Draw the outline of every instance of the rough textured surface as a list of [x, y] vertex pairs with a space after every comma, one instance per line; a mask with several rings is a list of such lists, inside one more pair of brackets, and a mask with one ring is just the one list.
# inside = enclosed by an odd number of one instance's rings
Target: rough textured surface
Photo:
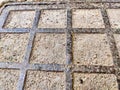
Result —
[[116, 43], [119, 54], [120, 56], [120, 34], [114, 34], [114, 36]]
[[68, 1], [66, 0], [26, 0], [29, 1], [37, 2], [46, 1], [44, 2], [49, 1], [47, 2], [56, 1]]
[[119, 20], [120, 13], [120, 9], [115, 10], [117, 9], [108, 9], [107, 11], [111, 25], [112, 28], [120, 28], [120, 18]]
[[40, 2], [45, 1], [45, 2], [58, 1], [70, 1], [68, 0], [0, 0], [0, 7], [7, 3], [8, 3], [12, 2], [10, 3], [15, 2]]
[[[112, 8], [113, 4], [103, 3], [73, 3], [75, 2], [67, 3], [57, 3], [57, 4], [48, 2], [50, 5], [47, 4], [41, 5], [37, 3], [30, 3], [15, 5], [11, 6], [8, 5], [10, 10], [14, 8], [13, 13], [12, 19], [16, 13], [16, 9], [22, 9], [26, 10], [21, 12], [18, 10], [20, 16], [24, 19], [24, 14], [26, 17], [26, 13], [20, 14], [27, 11], [27, 9], [31, 10], [32, 9], [37, 10], [43, 8], [47, 8], [51, 11], [48, 10], [42, 11], [41, 16], [39, 15], [41, 13], [36, 13], [34, 24], [36, 28], [38, 20], [40, 26], [44, 22], [43, 28], [49, 28], [47, 29], [22, 29], [23, 28], [28, 28], [32, 27], [33, 19], [29, 25], [25, 25], [24, 20], [22, 21], [17, 20], [13, 24], [17, 24], [17, 26], [9, 26], [8, 29], [0, 29], [0, 31], [2, 38], [1, 46], [4, 46], [4, 48], [0, 48], [2, 55], [4, 50], [9, 47], [9, 51], [4, 52], [5, 57], [11, 55], [10, 60], [6, 60], [0, 61], [0, 68], [11, 69], [11, 70], [16, 69], [20, 69], [20, 74], [18, 82], [15, 82], [17, 89], [22, 90], [82, 90], [80, 89], [87, 90], [99, 90], [97, 89], [104, 90], [118, 90], [117, 81], [120, 83], [120, 80], [118, 75], [118, 71], [120, 64], [118, 67], [119, 61], [119, 57], [117, 52], [117, 48], [115, 46], [114, 39], [112, 35], [115, 33], [120, 34], [118, 29], [111, 30], [113, 29], [106, 29], [105, 30], [100, 10], [93, 9], [94, 7], [99, 8], [103, 8], [103, 6]], [[26, 48], [25, 42], [28, 41], [23, 34], [19, 37], [19, 35], [22, 31], [23, 33], [27, 32], [31, 32], [30, 36], [29, 43], [26, 54], [21, 49]], [[68, 15], [68, 19], [66, 17], [66, 11], [62, 10], [52, 10], [52, 6], [54, 9], [57, 7], [61, 7], [65, 9], [72, 8], [73, 13], [71, 17], [70, 11]], [[13, 33], [14, 35], [17, 31], [18, 35], [7, 37], [7, 41], [5, 41], [9, 46], [3, 43], [6, 38], [6, 34], [2, 32]], [[82, 28], [88, 28], [86, 29], [77, 29], [71, 30], [71, 25], [78, 24], [77, 28], [79, 28], [79, 25], [83, 24]], [[107, 28], [112, 28], [108, 25], [106, 14], [104, 10], [102, 12], [104, 17]], [[75, 19], [79, 19], [76, 23], [72, 22], [72, 18], [74, 17], [74, 12], [78, 13]], [[5, 12], [2, 12], [0, 19], [1, 21], [5, 19]], [[49, 29], [52, 28], [61, 28], [66, 27], [66, 20], [68, 20], [68, 26], [66, 29]], [[119, 50], [119, 36], [116, 36], [116, 42]], [[73, 10], [75, 8], [83, 8], [92, 8], [92, 10], [82, 9]], [[16, 62], [22, 62], [24, 54], [26, 55], [25, 59], [23, 63], [13, 63]], [[82, 10], [83, 16], [87, 19], [80, 19], [82, 13], [78, 10]], [[11, 74], [7, 74], [5, 79], [10, 77]], [[115, 64], [113, 66], [112, 55], [113, 56]], [[27, 18], [31, 17], [33, 14], [29, 14], [31, 15], [27, 15]], [[18, 51], [13, 51], [16, 46]], [[13, 28], [17, 28], [19, 27], [20, 29], [10, 29]], [[21, 41], [23, 44], [16, 43]], [[12, 85], [11, 87], [15, 88], [16, 86]], [[7, 90], [15, 90], [13, 89], [4, 89]], [[3, 86], [4, 82], [0, 82]], [[5, 11], [8, 10], [5, 6]], [[80, 23], [84, 21], [86, 23]], [[94, 29], [88, 29], [92, 27]], [[97, 29], [101, 27], [103, 29]], [[72, 58], [72, 52], [74, 56]], [[39, 16], [41, 17], [39, 21]], [[17, 58], [16, 56], [21, 56]], [[27, 77], [25, 76], [27, 72]], [[7, 17], [10, 18], [10, 15]], [[71, 87], [74, 86], [74, 89]], [[36, 36], [34, 40], [34, 36]], [[7, 83], [7, 79], [5, 82]], [[23, 1], [25, 0], [18, 0]], [[36, 12], [31, 11], [34, 13]], [[4, 75], [4, 73], [1, 74]], [[119, 5], [118, 6], [120, 9]], [[12, 41], [12, 45], [11, 42]]]
[[17, 85], [17, 84], [19, 76], [19, 71], [17, 70], [10, 70], [4, 69], [0, 69], [0, 90], [16, 90], [17, 88], [16, 89]]
[[109, 46], [107, 38], [105, 34], [75, 34], [73, 37], [73, 49], [74, 59], [74, 63], [80, 65], [103, 65], [108, 66], [113, 65], [112, 57]]
[[18, 1], [16, 0], [0, 0], [0, 7], [1, 7], [6, 3]]
[[27, 78], [25, 86], [25, 90], [35, 90], [33, 89], [38, 90], [65, 90], [65, 77], [64, 73], [57, 72], [59, 73], [54, 72], [50, 72], [36, 71], [28, 71], [27, 76]]
[[65, 52], [66, 48], [65, 50], [66, 37], [65, 34], [45, 34], [40, 33], [36, 34], [36, 36], [33, 49], [31, 60], [30, 62], [33, 63], [45, 63], [43, 64], [51, 63], [64, 64], [66, 59], [65, 53], [66, 51]]
[[0, 63], [1, 61], [4, 62], [21, 62], [23, 59], [27, 45], [28, 41], [28, 36], [30, 36], [26, 33], [27, 34], [0, 34]]
[[7, 28], [31, 28], [33, 23], [34, 15], [35, 17], [35, 12], [33, 11], [11, 11], [6, 22], [4, 27]]
[[95, 10], [91, 9], [93, 10], [80, 9], [82, 10], [78, 9], [77, 10], [73, 10], [73, 22], [72, 20], [73, 26], [71, 27], [76, 28], [104, 28], [104, 24], [101, 13], [99, 9], [93, 9]]
[[84, 74], [78, 73], [80, 74], [76, 73], [74, 75], [74, 90], [118, 90], [118, 85], [117, 84], [115, 75], [109, 74]]
[[45, 10], [41, 12], [41, 15], [38, 27], [41, 28], [65, 28], [66, 26], [67, 20], [66, 16], [67, 18], [67, 15], [66, 10]]

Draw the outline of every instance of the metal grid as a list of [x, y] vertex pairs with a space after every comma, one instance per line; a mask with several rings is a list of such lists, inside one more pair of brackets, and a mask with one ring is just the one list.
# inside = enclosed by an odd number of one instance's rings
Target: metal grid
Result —
[[[17, 3], [9, 4], [5, 5], [2, 11], [2, 13], [0, 17], [0, 33], [30, 33], [29, 41], [27, 46], [25, 55], [24, 60], [22, 63], [7, 63], [0, 62], [0, 68], [15, 69], [20, 69], [20, 75], [18, 83], [17, 90], [23, 90], [24, 86], [25, 78], [26, 78], [27, 70], [39, 70], [55, 72], [65, 72], [66, 78], [66, 90], [73, 90], [73, 78], [72, 74], [75, 72], [86, 73], [96, 73], [115, 74], [117, 77], [119, 86], [119, 90], [120, 90], [120, 77], [119, 79], [120, 70], [119, 72], [120, 66], [120, 59], [116, 45], [113, 35], [114, 34], [120, 34], [120, 29], [115, 29], [111, 28], [111, 27], [108, 16], [106, 10], [107, 9], [109, 8], [120, 9], [120, 5], [116, 5], [116, 3], [120, 4], [120, 1], [118, 0], [112, 0], [108, 2], [108, 0], [95, 0], [94, 3], [87, 3], [83, 1], [75, 2], [58, 2], [60, 3], [51, 2], [31, 3]], [[83, 33], [94, 34], [103, 34], [103, 33], [107, 34], [108, 39], [110, 44], [110, 50], [111, 48], [114, 64], [114, 66], [108, 66], [90, 65], [91, 66], [85, 65], [81, 65], [77, 66], [73, 64], [72, 44], [73, 40], [72, 39], [72, 34], [75, 33], [80, 33], [85, 34]], [[66, 44], [66, 56], [67, 56], [66, 60], [66, 64], [29, 64], [29, 61], [30, 55], [32, 51], [32, 47], [36, 33], [65, 33], [67, 37]], [[72, 28], [72, 9], [100, 9], [101, 11], [105, 26], [105, 28]], [[38, 23], [41, 12], [41, 10], [45, 10], [43, 9], [58, 9], [56, 10], [62, 9], [66, 9], [67, 11], [67, 28], [62, 29], [60, 28], [38, 28]], [[3, 28], [5, 22], [9, 13], [12, 10], [35, 10], [36, 12], [33, 24], [31, 29], [18, 28], [12, 29], [7, 29]], [[99, 6], [97, 5], [100, 4]]]

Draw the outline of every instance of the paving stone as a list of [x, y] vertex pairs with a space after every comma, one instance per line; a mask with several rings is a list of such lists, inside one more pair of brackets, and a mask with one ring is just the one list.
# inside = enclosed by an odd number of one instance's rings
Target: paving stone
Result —
[[[17, 86], [21, 90], [70, 90], [73, 85], [73, 90], [118, 90], [117, 79], [120, 84], [118, 73], [119, 66], [118, 69], [113, 63], [113, 59], [111, 53], [109, 44], [108, 39], [106, 34], [100, 34], [103, 33], [107, 33], [106, 30], [98, 32], [99, 30], [94, 29], [90, 29], [90, 33], [88, 30], [82, 31], [84, 30], [73, 30], [72, 34], [72, 42], [66, 40], [66, 34], [71, 34], [67, 32], [63, 33], [59, 30], [55, 29], [55, 31], [59, 31], [54, 33], [47, 29], [45, 30], [38, 30], [44, 33], [38, 33], [35, 28], [35, 33], [36, 33], [33, 45], [28, 51], [28, 57], [30, 55], [30, 60], [23, 63], [21, 63], [24, 57], [28, 41], [29, 34], [19, 33], [23, 30], [21, 28], [32, 28], [33, 20], [35, 16], [35, 11], [21, 11], [11, 11], [3, 28], [19, 28], [22, 30], [19, 32], [12, 29], [2, 31], [0, 29], [0, 90], [17, 90]], [[38, 28], [62, 28], [66, 28], [67, 24], [67, 14], [66, 10], [70, 8], [73, 10], [72, 15], [72, 28], [105, 28], [100, 9], [103, 8], [103, 3], [89, 3], [93, 0], [86, 0], [88, 3], [74, 3], [74, 1], [70, 3], [61, 2], [60, 4], [57, 2], [57, 4], [53, 3], [49, 3], [49, 5], [44, 3], [38, 5], [37, 3], [27, 3], [22, 5], [17, 3], [18, 6], [14, 5], [7, 5], [12, 9], [32, 9], [37, 10], [43, 8], [48, 8], [48, 10], [42, 10], [41, 12], [40, 19], [38, 23]], [[72, 43], [73, 48], [72, 48], [73, 58], [71, 58], [71, 54], [66, 57], [66, 53], [72, 53], [66, 50], [66, 41], [68, 46]], [[120, 47], [119, 42], [120, 36], [117, 34], [114, 35], [118, 50], [118, 52]], [[84, 8], [88, 6], [93, 8], [97, 6], [99, 9], [72, 9], [75, 8]], [[5, 12], [1, 12], [0, 20], [3, 20], [4, 16]], [[59, 10], [51, 9], [52, 7], [57, 9], [57, 7], [62, 7], [65, 9]], [[68, 58], [74, 62], [69, 62], [68, 61], [69, 65], [65, 63]], [[31, 0], [34, 1], [55, 1], [53, 0]], [[105, 4], [105, 9], [110, 5], [109, 3]], [[13, 68], [20, 69], [20, 77], [18, 70], [14, 70]], [[83, 0], [74, 0], [77, 1], [85, 1]], [[7, 10], [7, 6], [3, 9]], [[18, 66], [14, 62], [19, 63]], [[16, 0], [19, 1], [26, 1], [24, 0]], [[114, 32], [119, 34], [119, 31]], [[10, 63], [3, 63], [5, 62], [12, 62]], [[54, 0], [56, 1], [60, 1], [62, 0]], [[27, 29], [31, 32], [33, 32], [29, 29]], [[71, 51], [71, 47], [68, 48]], [[57, 65], [51, 65], [55, 63]], [[60, 65], [64, 63], [66, 65]], [[7, 69], [1, 69], [5, 67]], [[70, 83], [70, 80], [74, 81]], [[23, 78], [21, 79], [18, 81], [19, 78]], [[64, 6], [69, 6], [67, 8]], [[113, 4], [111, 3], [111, 7]], [[36, 20], [38, 19], [36, 16]], [[6, 33], [2, 33], [5, 31]]]
[[78, 65], [102, 65], [109, 66], [113, 65], [113, 62], [111, 53], [107, 38], [108, 37], [104, 34], [75, 34], [73, 37], [73, 51], [74, 59], [74, 63]]
[[1, 32], [0, 37], [0, 62], [21, 62], [23, 59], [27, 45], [28, 41], [28, 36], [30, 36], [26, 33], [27, 34], [2, 34]]
[[72, 14], [73, 13], [72, 19], [73, 17], [72, 24], [73, 26], [71, 27], [76, 28], [104, 28], [105, 27], [104, 24], [101, 13], [99, 9], [93, 9], [95, 10], [91, 9], [89, 10], [87, 9], [75, 9], [77, 10], [73, 10]]
[[4, 28], [31, 28], [32, 26], [35, 14], [35, 11], [11, 11], [6, 22], [4, 26]]
[[114, 34], [114, 36], [116, 43], [119, 54], [120, 56], [120, 34]]
[[[43, 1], [44, 2], [45, 1], [45, 2], [51, 2], [51, 1], [67, 1], [67, 0], [27, 0], [27, 1], [33, 1], [33, 2], [42, 2]], [[69, 1], [69, 0], [68, 0]]]
[[35, 90], [33, 89], [38, 90], [65, 90], [65, 77], [64, 73], [60, 72], [51, 72], [37, 71], [28, 71], [27, 76], [25, 87], [25, 90]]
[[66, 19], [67, 15], [67, 14], [66, 10], [45, 10], [41, 11], [41, 14], [38, 27], [41, 28], [65, 28], [67, 23], [67, 17]]
[[66, 59], [64, 58], [66, 58], [65, 54], [66, 56], [65, 51], [66, 53], [65, 49], [66, 50], [65, 48], [66, 38], [65, 34], [49, 34], [37, 33], [36, 36], [34, 43], [34, 45], [32, 54], [31, 61], [29, 62], [34, 63], [42, 63], [46, 64], [51, 63], [64, 64]]
[[112, 28], [120, 28], [120, 18], [119, 20], [120, 13], [120, 9], [108, 9], [107, 11], [108, 15], [111, 25]]
[[112, 74], [89, 74], [75, 73], [74, 76], [74, 90], [118, 90], [118, 86], [116, 76]]
[[10, 70], [4, 69], [0, 69], [0, 90], [17, 90], [17, 87], [16, 89], [19, 77], [19, 71], [17, 70]]

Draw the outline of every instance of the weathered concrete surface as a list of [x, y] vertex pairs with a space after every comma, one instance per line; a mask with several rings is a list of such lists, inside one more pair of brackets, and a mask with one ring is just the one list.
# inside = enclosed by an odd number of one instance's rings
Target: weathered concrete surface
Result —
[[119, 38], [120, 40], [120, 35], [118, 34], [114, 34], [114, 36], [116, 43], [118, 50], [120, 56], [120, 42]]
[[54, 72], [50, 72], [36, 71], [28, 71], [27, 76], [25, 87], [25, 89], [23, 90], [35, 90], [33, 89], [38, 90], [65, 90], [65, 77], [64, 73], [57, 72], [59, 73]]
[[25, 33], [27, 34], [1, 34], [0, 32], [0, 62], [22, 62], [24, 57], [25, 52], [28, 41], [29, 34]]
[[33, 47], [33, 50], [31, 56], [30, 62], [33, 63], [38, 63], [47, 64], [52, 63], [56, 64], [54, 63], [59, 64], [65, 64], [66, 58], [65, 54], [66, 52], [65, 43], [66, 45], [66, 38], [65, 34], [44, 34], [40, 33], [38, 34], [37, 32], [35, 39]]
[[116, 77], [114, 75], [108, 74], [84, 74], [78, 73], [80, 74], [76, 73], [74, 75], [74, 90], [118, 90], [118, 86], [116, 82]]
[[18, 0], [0, 0], [0, 7], [4, 5], [5, 3], [17, 1]]
[[112, 66], [113, 64], [112, 56], [111, 53], [110, 48], [107, 38], [108, 37], [104, 34], [75, 34], [73, 37], [73, 50], [74, 60], [74, 64], [81, 65], [99, 65]]
[[17, 84], [19, 77], [19, 71], [17, 70], [10, 70], [4, 69], [0, 69], [0, 90], [16, 90], [17, 88]]
[[101, 13], [99, 9], [93, 9], [95, 10], [91, 9], [93, 10], [81, 9], [83, 10], [79, 9], [75, 9], [77, 10], [73, 10], [73, 18], [72, 16], [73, 19], [72, 24], [73, 22], [72, 27], [75, 28], [104, 28], [104, 24]]
[[66, 28], [67, 24], [66, 26], [67, 22], [67, 14], [66, 10], [45, 10], [41, 12], [41, 14], [39, 22], [38, 28]]
[[68, 0], [0, 0], [0, 7], [7, 3], [18, 2], [41, 2], [45, 1], [45, 2], [58, 1], [70, 1]]
[[110, 21], [112, 29], [113, 28], [120, 28], [120, 22], [119, 18], [120, 14], [120, 9], [116, 10], [117, 9], [108, 9], [107, 11]]
[[[120, 11], [119, 9], [111, 10], [107, 10], [108, 17], [109, 17], [112, 28], [108, 30], [105, 27], [100, 9], [90, 9], [92, 10], [84, 9], [77, 9], [72, 10], [72, 18], [69, 14], [69, 19], [67, 19], [67, 10], [65, 7], [64, 9], [54, 10], [53, 9], [41, 11], [41, 15], [36, 15], [35, 19], [35, 11], [26, 11], [28, 10], [20, 11], [21, 10], [15, 11], [10, 11], [4, 26], [0, 31], [0, 86], [0, 90], [59, 90], [114, 90], [118, 90], [118, 84], [117, 80], [118, 76], [118, 71], [119, 67], [115, 63], [119, 63], [117, 58], [115, 56], [114, 52], [118, 51], [120, 56], [120, 40], [119, 42], [120, 36], [120, 32], [114, 28], [119, 28], [119, 15]], [[36, 27], [32, 28], [33, 24], [33, 20], [37, 20], [34, 24]], [[26, 28], [28, 31], [25, 33], [23, 28]], [[37, 10], [40, 9], [37, 4], [36, 6]], [[30, 7], [26, 5], [25, 9]], [[67, 23], [70, 26], [67, 29]], [[112, 17], [114, 12], [115, 16], [116, 17]], [[116, 32], [109, 30], [113, 30], [113, 27]], [[79, 29], [83, 27], [85, 29]], [[71, 45], [73, 47], [67, 47]], [[40, 16], [40, 19], [37, 18]], [[71, 26], [72, 23], [72, 28], [70, 28]], [[22, 5], [19, 7], [23, 7]], [[2, 32], [6, 31], [6, 33]], [[117, 48], [113, 47], [117, 46]], [[26, 49], [27, 51], [25, 55]], [[66, 21], [69, 20], [69, 22]], [[73, 82], [70, 81], [73, 80]], [[115, 48], [113, 49], [110, 48]], [[72, 57], [73, 54], [73, 59]], [[70, 61], [72, 62], [67, 62]]]
[[5, 24], [4, 28], [32, 28], [32, 26], [35, 14], [35, 11], [11, 11]]

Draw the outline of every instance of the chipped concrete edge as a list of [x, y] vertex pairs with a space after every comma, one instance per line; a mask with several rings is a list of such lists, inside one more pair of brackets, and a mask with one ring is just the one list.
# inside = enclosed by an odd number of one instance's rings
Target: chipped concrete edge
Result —
[[0, 16], [2, 12], [2, 11], [5, 7], [7, 4], [15, 2], [16, 1], [2, 1], [4, 2], [0, 2]]
[[5, 1], [1, 1], [0, 4], [0, 8], [1, 8], [5, 5], [9, 3], [12, 3], [16, 1], [17, 0], [3, 0]]

